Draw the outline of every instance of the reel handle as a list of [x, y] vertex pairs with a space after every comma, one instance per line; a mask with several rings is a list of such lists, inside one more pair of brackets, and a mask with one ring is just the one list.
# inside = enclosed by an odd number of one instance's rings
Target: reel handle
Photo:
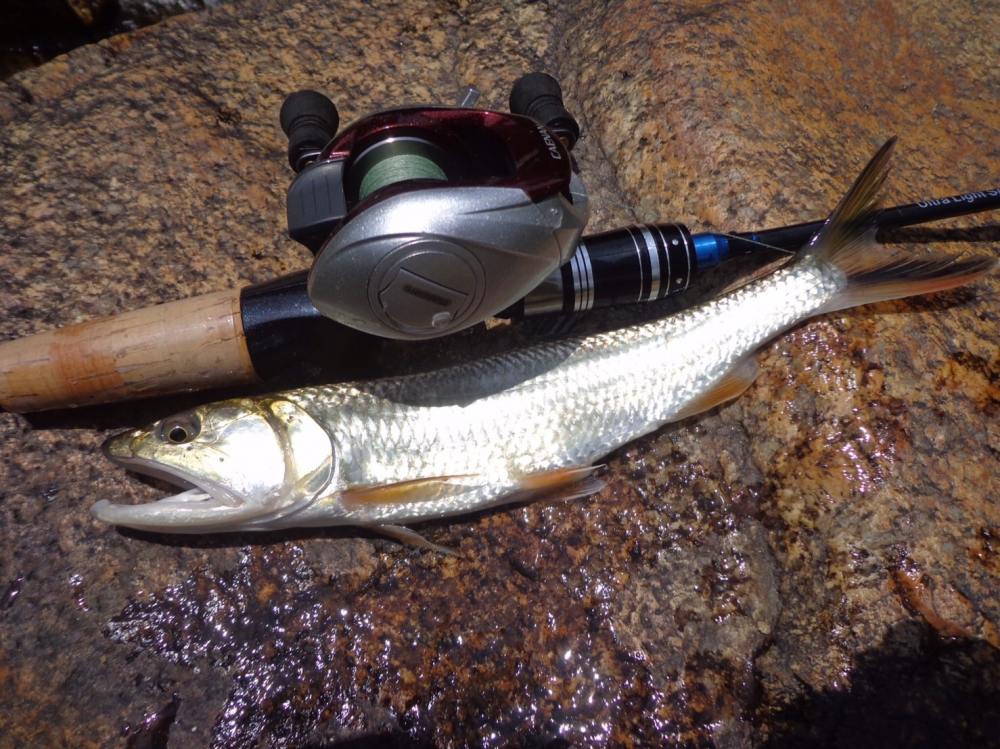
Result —
[[279, 116], [280, 124], [289, 141], [288, 150], [289, 163], [296, 174], [314, 160], [322, 150], [335, 136], [339, 126], [339, 115], [335, 106], [329, 98], [319, 92], [311, 90], [301, 90], [288, 95], [282, 105]]
[[513, 85], [509, 101], [510, 113], [531, 117], [565, 140], [567, 148], [571, 150], [580, 136], [580, 126], [564, 105], [561, 87], [556, 79], [544, 73], [534, 72], [522, 76]]

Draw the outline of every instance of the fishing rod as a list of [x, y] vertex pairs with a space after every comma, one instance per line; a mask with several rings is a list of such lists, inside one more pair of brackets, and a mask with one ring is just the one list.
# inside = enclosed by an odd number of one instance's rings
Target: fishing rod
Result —
[[[610, 231], [583, 238], [572, 260], [551, 274], [531, 293], [499, 316], [515, 319], [542, 314], [573, 314], [596, 308], [653, 301], [688, 290], [692, 280], [734, 258], [770, 250], [791, 253], [798, 252], [819, 230], [826, 220], [817, 220], [783, 227], [730, 234], [709, 232], [693, 234], [682, 224], [648, 224]], [[892, 230], [992, 210], [1000, 208], [1000, 187], [882, 209], [874, 218], [879, 233]]]
[[[517, 320], [545, 315], [572, 317], [593, 309], [655, 301], [686, 292], [702, 275], [737, 257], [776, 251], [795, 253], [823, 226], [823, 219], [774, 229], [732, 234], [691, 232], [682, 223], [650, 224], [627, 227], [583, 237], [570, 261], [554, 271], [523, 299], [496, 314], [498, 318]], [[307, 288], [308, 271], [300, 271], [269, 282], [244, 288], [240, 294], [241, 322], [253, 371], [264, 381], [278, 380], [305, 366], [318, 378], [343, 375], [343, 361], [324, 363], [315, 342], [353, 335], [351, 330], [328, 319], [311, 302]], [[1000, 188], [913, 203], [884, 209], [875, 218], [879, 232], [1000, 208]], [[685, 307], [704, 300], [691, 297]]]
[[[316, 255], [311, 269], [260, 284], [163, 304], [0, 344], [0, 406], [12, 411], [34, 411], [222, 387], [330, 381], [373, 376], [371, 353], [385, 337], [418, 342], [452, 333], [492, 317], [519, 319], [550, 315], [567, 319], [598, 307], [649, 302], [690, 291], [692, 283], [735, 257], [798, 251], [822, 225], [822, 220], [755, 232], [693, 234], [682, 224], [647, 224], [581, 237], [587, 216], [587, 196], [570, 153], [581, 131], [565, 107], [557, 81], [537, 72], [517, 81], [510, 96], [511, 114], [472, 109], [478, 92], [469, 88], [458, 107], [412, 107], [371, 114], [338, 133], [339, 119], [334, 103], [318, 92], [298, 92], [286, 98], [279, 120], [289, 139], [288, 159], [297, 176], [287, 191], [288, 234]], [[1000, 190], [994, 189], [888, 208], [876, 216], [879, 229], [893, 229], [1000, 207]], [[689, 292], [685, 305], [703, 301]]]
[[[326, 318], [313, 304], [308, 293], [308, 271], [304, 270], [264, 283], [160, 305], [0, 344], [0, 405], [11, 411], [23, 412], [115, 401], [177, 392], [294, 380], [318, 382], [367, 376], [371, 361], [365, 356], [380, 339]], [[692, 234], [682, 224], [648, 224], [584, 236], [572, 258], [523, 299], [500, 313], [503, 318], [522, 319], [546, 315], [569, 318], [596, 308], [655, 301], [686, 292], [693, 281], [736, 257], [777, 250], [795, 253], [824, 224], [822, 220], [753, 232]], [[886, 208], [875, 217], [880, 232], [1000, 208], [1000, 188]], [[703, 300], [685, 297], [685, 307]]]

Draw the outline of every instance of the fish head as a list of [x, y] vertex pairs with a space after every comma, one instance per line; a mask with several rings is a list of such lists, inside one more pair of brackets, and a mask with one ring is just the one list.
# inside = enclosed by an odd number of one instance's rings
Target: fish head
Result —
[[278, 397], [263, 399], [238, 399], [201, 406], [156, 422], [147, 427], [111, 437], [103, 447], [106, 457], [132, 471], [196, 488], [148, 504], [124, 505], [101, 500], [91, 508], [96, 517], [111, 524], [164, 532], [218, 532], [252, 529], [254, 521], [263, 523], [307, 506], [336, 477], [335, 450], [329, 434], [307, 411], [289, 400]]

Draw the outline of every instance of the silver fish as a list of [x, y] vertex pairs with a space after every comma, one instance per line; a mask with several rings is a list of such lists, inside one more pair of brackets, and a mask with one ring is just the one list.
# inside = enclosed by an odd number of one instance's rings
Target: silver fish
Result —
[[603, 486], [593, 475], [593, 463], [614, 449], [656, 429], [734, 398], [751, 384], [756, 372], [753, 354], [763, 344], [807, 317], [861, 304], [951, 288], [978, 278], [994, 265], [994, 258], [957, 259], [935, 254], [914, 256], [874, 243], [874, 199], [886, 177], [894, 139], [879, 150], [824, 225], [794, 262], [768, 277], [717, 300], [669, 318], [600, 335], [547, 344], [432, 373], [360, 383], [314, 387], [206, 405], [111, 439], [104, 448], [108, 457], [133, 470], [187, 482], [198, 488], [148, 504], [122, 505], [101, 501], [93, 506], [94, 515], [109, 523], [154, 531], [185, 532], [263, 531], [291, 527], [354, 525], [370, 527], [418, 545], [431, 546], [401, 524], [479, 510], [557, 490], [575, 497], [593, 493]]

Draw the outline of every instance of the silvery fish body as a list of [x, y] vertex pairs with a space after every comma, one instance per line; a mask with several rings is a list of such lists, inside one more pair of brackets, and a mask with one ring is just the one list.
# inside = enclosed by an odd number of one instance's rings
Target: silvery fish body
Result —
[[[337, 448], [343, 485], [378, 486], [436, 476], [476, 476], [475, 488], [439, 499], [346, 507], [332, 494], [316, 502], [297, 519], [345, 518], [347, 522], [405, 522], [477, 510], [518, 489], [522, 478], [567, 467], [590, 465], [618, 447], [685, 414], [685, 409], [719, 382], [763, 342], [819, 308], [836, 294], [838, 280], [811, 263], [779, 272], [764, 281], [685, 314], [641, 326], [493, 357], [476, 365], [361, 385], [338, 385], [293, 391], [283, 395], [321, 422]], [[499, 390], [464, 403], [447, 403], [470, 384], [498, 383]], [[523, 381], [503, 388], [512, 374]]]
[[936, 255], [910, 258], [873, 244], [872, 204], [887, 171], [891, 140], [875, 157], [798, 260], [769, 277], [686, 313], [609, 333], [543, 345], [424, 375], [300, 389], [254, 399], [241, 399], [205, 406], [111, 440], [106, 449], [112, 458], [136, 470], [184, 479], [199, 488], [148, 505], [124, 506], [100, 501], [93, 511], [109, 523], [173, 532], [216, 532], [350, 524], [374, 527], [411, 541], [415, 538], [398, 524], [470, 512], [558, 488], [581, 496], [599, 489], [588, 467], [612, 450], [671, 421], [702, 411], [739, 394], [753, 381], [753, 354], [762, 344], [810, 315], [863, 303], [952, 287], [978, 277], [992, 265], [992, 259], [955, 260]]

